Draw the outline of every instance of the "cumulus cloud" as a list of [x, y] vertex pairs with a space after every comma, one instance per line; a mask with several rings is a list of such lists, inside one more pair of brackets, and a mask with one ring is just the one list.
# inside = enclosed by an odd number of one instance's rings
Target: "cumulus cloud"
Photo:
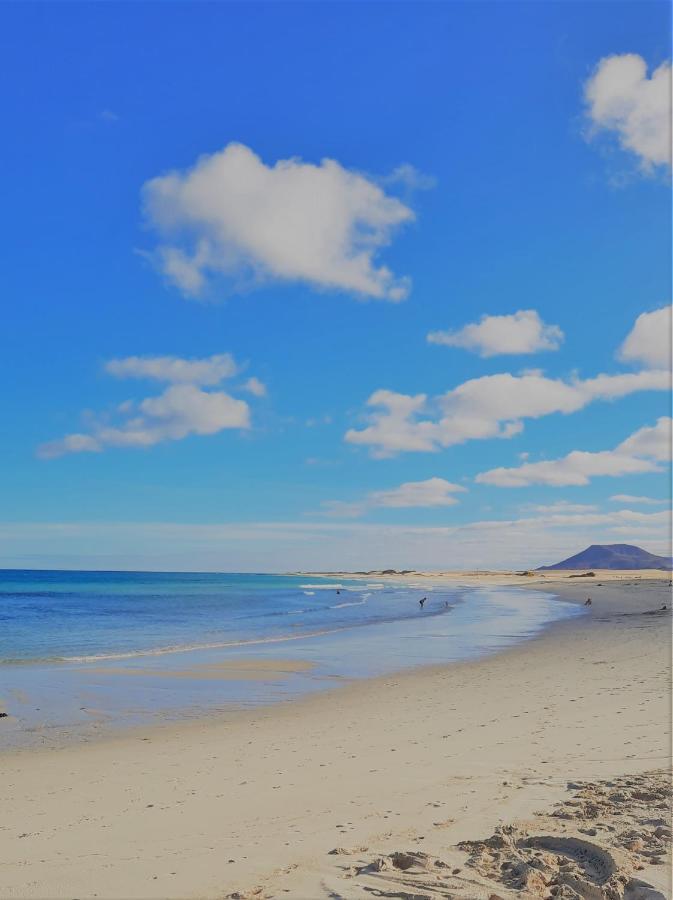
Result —
[[334, 160], [324, 158], [318, 166], [293, 157], [267, 166], [250, 148], [232, 142], [221, 151], [200, 157], [191, 168], [156, 177], [143, 186], [145, 216], [161, 237], [153, 257], [161, 270], [185, 295], [199, 296], [213, 277], [251, 275], [255, 277], [307, 282], [323, 289], [337, 289], [367, 297], [399, 302], [409, 293], [409, 280], [398, 277], [377, 259], [380, 250], [391, 242], [395, 229], [415, 219], [412, 210], [362, 174], [346, 169]]
[[172, 356], [134, 356], [111, 360], [106, 363], [104, 368], [107, 373], [119, 378], [146, 378], [171, 383], [214, 385], [229, 377], [236, 375], [239, 370], [233, 357], [227, 353], [199, 359], [185, 359]]
[[114, 413], [92, 417], [88, 433], [74, 433], [41, 445], [36, 452], [39, 457], [48, 459], [74, 453], [99, 452], [108, 447], [126, 447], [145, 448], [164, 441], [182, 439], [190, 435], [211, 435], [226, 429], [248, 429], [250, 425], [250, 410], [247, 403], [221, 390], [204, 390], [203, 385], [213, 386], [239, 370], [230, 354], [207, 358], [187, 360], [174, 357], [132, 357], [109, 361], [105, 370], [117, 377], [149, 378], [169, 382], [169, 386], [160, 394], [137, 401], [128, 400], [118, 405]]
[[644, 496], [637, 496], [625, 494], [617, 494], [612, 496], [608, 499], [613, 502], [622, 503], [649, 505], [665, 505], [670, 501], [651, 498]]
[[535, 484], [554, 486], [587, 485], [593, 476], [614, 476], [661, 471], [660, 463], [671, 459], [671, 418], [661, 417], [655, 426], [641, 428], [612, 450], [594, 452], [574, 451], [559, 459], [528, 463], [512, 468], [499, 467], [476, 475], [475, 482], [502, 487], [523, 487]]
[[510, 438], [523, 430], [525, 419], [542, 417], [551, 414], [576, 412], [596, 400], [608, 400], [645, 390], [668, 390], [670, 386], [670, 372], [654, 370], [627, 374], [601, 375], [586, 380], [576, 379], [569, 381], [548, 378], [537, 371], [515, 375], [504, 373], [472, 379], [431, 400], [424, 394], [410, 396], [385, 390], [375, 391], [366, 403], [375, 410], [368, 414], [369, 423], [365, 428], [348, 430], [344, 439], [350, 443], [368, 446], [372, 455], [379, 458], [391, 456], [404, 451], [433, 451], [475, 439]]
[[478, 323], [471, 323], [456, 331], [436, 331], [428, 334], [427, 339], [430, 343], [463, 348], [477, 352], [483, 357], [499, 355], [527, 354], [558, 349], [564, 337], [563, 333], [558, 326], [545, 324], [535, 310], [521, 310], [509, 315], [490, 316], [484, 314]]
[[458, 501], [454, 494], [465, 492], [467, 488], [438, 477], [434, 477], [420, 482], [406, 482], [393, 489], [371, 492], [360, 502], [349, 503], [341, 501], [329, 501], [323, 504], [323, 508], [328, 515], [339, 517], [358, 517], [371, 508], [435, 508], [457, 505]]
[[651, 170], [654, 166], [671, 166], [671, 64], [661, 64], [649, 77], [645, 60], [637, 54], [622, 54], [602, 58], [584, 89], [588, 117], [594, 129], [613, 134], [622, 148], [637, 155], [644, 170]]
[[668, 305], [654, 311], [641, 314], [637, 319], [633, 327], [618, 352], [618, 358], [624, 361], [640, 363], [652, 368], [671, 368], [672, 317], [673, 306]]

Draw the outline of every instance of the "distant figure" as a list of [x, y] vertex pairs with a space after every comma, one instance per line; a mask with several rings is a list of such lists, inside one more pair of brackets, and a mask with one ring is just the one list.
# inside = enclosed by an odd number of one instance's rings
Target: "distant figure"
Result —
[[592, 601], [591, 598], [587, 598], [587, 599], [584, 604], [586, 606], [590, 606], [592, 605]]
[[422, 610], [423, 608], [427, 598], [425, 597], [419, 601], [419, 605]]
[[447, 609], [449, 608], [449, 603], [447, 599], [444, 604]]
[[340, 594], [340, 590], [338, 588], [336, 591], [337, 596], [338, 595]]

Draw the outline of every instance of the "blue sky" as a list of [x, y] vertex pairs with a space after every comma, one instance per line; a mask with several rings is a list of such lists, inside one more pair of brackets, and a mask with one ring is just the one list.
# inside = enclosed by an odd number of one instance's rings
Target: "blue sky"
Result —
[[[2, 566], [227, 569], [520, 566], [552, 562], [590, 542], [632, 542], [665, 553], [668, 537], [670, 403], [666, 333], [670, 319], [670, 167], [661, 153], [670, 86], [669, 7], [662, 3], [326, 3], [6, 4], [2, 10], [1, 90], [5, 122], [2, 236], [6, 301], [3, 333]], [[392, 406], [367, 405], [377, 391], [386, 391]], [[205, 359], [199, 374], [174, 365]], [[416, 397], [410, 416], [390, 415]], [[609, 456], [563, 459], [572, 451]]]

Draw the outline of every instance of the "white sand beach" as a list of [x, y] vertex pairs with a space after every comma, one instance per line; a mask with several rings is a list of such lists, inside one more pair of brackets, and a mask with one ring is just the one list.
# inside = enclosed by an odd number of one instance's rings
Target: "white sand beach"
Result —
[[[545, 589], [578, 603], [593, 598], [587, 615], [555, 625], [522, 645], [479, 661], [431, 667], [360, 682], [290, 702], [132, 732], [55, 749], [29, 749], [2, 753], [3, 799], [0, 811], [1, 897], [210, 898], [228, 897], [353, 898], [377, 896], [411, 898], [649, 898], [670, 898], [671, 628], [669, 573], [596, 573], [595, 579], [568, 579], [568, 573], [544, 573]], [[462, 582], [541, 584], [540, 576], [461, 575]]]

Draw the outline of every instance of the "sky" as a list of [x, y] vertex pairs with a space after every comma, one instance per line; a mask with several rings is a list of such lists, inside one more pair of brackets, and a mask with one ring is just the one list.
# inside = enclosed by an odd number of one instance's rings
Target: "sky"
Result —
[[450, 569], [530, 567], [557, 561], [591, 543], [634, 543], [656, 553], [670, 554], [671, 440], [670, 7], [659, 2], [278, 2], [266, 3], [5, 3], [0, 10], [0, 90], [3, 112], [1, 235], [5, 321], [0, 338], [3, 420], [0, 473], [0, 563], [1, 567], [245, 571], [400, 568]]

